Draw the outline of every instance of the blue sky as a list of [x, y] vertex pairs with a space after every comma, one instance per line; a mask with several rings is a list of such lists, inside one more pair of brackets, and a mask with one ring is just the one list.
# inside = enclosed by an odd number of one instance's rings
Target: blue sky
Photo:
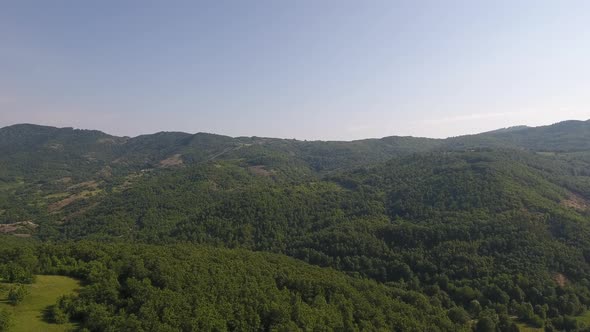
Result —
[[514, 125], [544, 125], [565, 119], [590, 119], [590, 1], [372, 1], [321, 0], [217, 1], [122, 1], [45, 1], [9, 0], [0, 2], [0, 126], [26, 122], [51, 125], [98, 129], [117, 135], [135, 135], [160, 131], [212, 132], [234, 136], [265, 136], [307, 139], [352, 139], [398, 135], [444, 137], [478, 132]]

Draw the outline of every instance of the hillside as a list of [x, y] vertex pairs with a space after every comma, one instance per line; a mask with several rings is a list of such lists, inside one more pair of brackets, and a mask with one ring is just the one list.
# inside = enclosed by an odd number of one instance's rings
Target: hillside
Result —
[[466, 148], [474, 146], [481, 147], [525, 149], [535, 151], [565, 152], [586, 151], [590, 150], [590, 120], [586, 121], [572, 121], [562, 122], [547, 126], [535, 127], [517, 127], [510, 130], [502, 130], [489, 132], [476, 135], [465, 136], [447, 139], [446, 146], [452, 148]]
[[[55, 273], [115, 284], [108, 294], [82, 293], [78, 299], [86, 306], [80, 313], [63, 304], [70, 317], [92, 330], [103, 330], [106, 322], [132, 321], [152, 310], [162, 329], [185, 330], [190, 309], [179, 304], [167, 315], [158, 310], [156, 298], [138, 300], [140, 292], [162, 292], [194, 306], [224, 289], [220, 275], [242, 275], [261, 286], [254, 312], [231, 316], [246, 309], [225, 307], [236, 298], [221, 300], [197, 315], [213, 315], [190, 323], [216, 322], [218, 330], [238, 330], [242, 327], [301, 329], [323, 326], [344, 330], [459, 330], [490, 324], [502, 331], [513, 331], [516, 323], [571, 331], [584, 329], [573, 316], [582, 314], [590, 307], [590, 151], [590, 122], [570, 121], [544, 127], [520, 127], [442, 140], [406, 137], [393, 137], [346, 142], [324, 142], [166, 132], [132, 138], [115, 137], [95, 131], [20, 125], [0, 129], [0, 232], [11, 236], [1, 238], [4, 244], [18, 247], [23, 242], [35, 248], [36, 263], [22, 267], [23, 271]], [[212, 275], [209, 293], [166, 272], [166, 268]], [[152, 260], [155, 252], [163, 253], [173, 266], [137, 272], [135, 266]], [[321, 311], [301, 287], [321, 293], [326, 306]], [[277, 280], [280, 269], [299, 271], [285, 284]], [[8, 266], [18, 260], [19, 248], [0, 261]], [[305, 319], [292, 307], [299, 297], [311, 307], [302, 307]], [[233, 264], [244, 258], [263, 273]], [[207, 270], [190, 264], [188, 258], [216, 268]], [[368, 303], [366, 308], [342, 309], [350, 303]], [[319, 280], [335, 279], [340, 286], [335, 289]], [[183, 300], [187, 288], [200, 295]], [[154, 326], [140, 325], [143, 330], [154, 330]]]
[[438, 150], [448, 150], [474, 148], [497, 148], [522, 149], [534, 151], [565, 152], [588, 151], [590, 147], [590, 121], [567, 121], [544, 127], [518, 127], [472, 135], [449, 138], [445, 140], [395, 136], [346, 142], [330, 141], [305, 141], [252, 137], [230, 137], [203, 133], [191, 134], [176, 132], [163, 132], [131, 138], [112, 136], [98, 131], [50, 127], [24, 124], [0, 128], [0, 167], [2, 178], [19, 177], [56, 178], [62, 176], [95, 177], [108, 171], [125, 171], [190, 163], [205, 162], [214, 159], [234, 159], [241, 158], [252, 164], [261, 163], [291, 163], [315, 171], [329, 171], [359, 166], [386, 160], [400, 155]]

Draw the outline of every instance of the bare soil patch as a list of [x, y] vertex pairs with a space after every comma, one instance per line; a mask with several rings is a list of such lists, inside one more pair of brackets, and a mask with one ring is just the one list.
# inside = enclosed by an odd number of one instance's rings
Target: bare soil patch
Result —
[[66, 184], [71, 182], [72, 180], [72, 178], [70, 177], [64, 177], [55, 181], [58, 183], [62, 183]]
[[86, 199], [96, 195], [102, 190], [96, 189], [91, 191], [87, 190], [71, 195], [63, 199], [53, 203], [48, 206], [48, 210], [51, 212], [56, 212], [60, 210], [78, 200]]
[[554, 281], [561, 287], [562, 287], [566, 286], [569, 281], [566, 276], [561, 273], [556, 273], [554, 276]]
[[561, 204], [566, 207], [571, 208], [578, 210], [584, 211], [590, 208], [590, 203], [588, 200], [581, 196], [573, 193], [570, 193], [568, 198], [562, 201]]
[[20, 237], [21, 236], [23, 235], [30, 236], [30, 235], [26, 233], [21, 233], [24, 231], [31, 231], [35, 230], [38, 226], [38, 225], [30, 221], [22, 221], [24, 222], [19, 222], [8, 224], [0, 224], [0, 233], [6, 234], [11, 233], [19, 232]]
[[183, 164], [182, 155], [180, 154], [176, 154], [160, 161], [159, 163], [161, 167], [169, 167], [178, 166]]
[[273, 175], [273, 172], [265, 169], [265, 166], [261, 165], [255, 165], [257, 166], [252, 166], [248, 167], [249, 171], [256, 175], [268, 177]]

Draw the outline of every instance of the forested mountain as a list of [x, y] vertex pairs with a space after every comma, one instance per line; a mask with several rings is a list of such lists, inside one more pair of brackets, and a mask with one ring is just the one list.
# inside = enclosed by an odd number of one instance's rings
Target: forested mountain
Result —
[[163, 132], [131, 138], [110, 136], [99, 131], [49, 127], [25, 124], [0, 128], [0, 165], [3, 176], [47, 176], [76, 175], [90, 177], [105, 167], [120, 170], [129, 170], [185, 163], [196, 163], [219, 159], [243, 159], [251, 163], [291, 163], [316, 171], [328, 171], [366, 165], [374, 162], [385, 161], [400, 155], [438, 150], [440, 151], [482, 147], [518, 149], [551, 152], [564, 152], [587, 151], [590, 147], [590, 121], [567, 121], [544, 127], [517, 127], [474, 135], [456, 137], [443, 140], [396, 136], [347, 142], [329, 141], [305, 141], [252, 137], [230, 137], [203, 133], [191, 134], [176, 132]]
[[482, 146], [498, 148], [500, 147], [538, 151], [564, 152], [587, 151], [590, 149], [590, 120], [584, 121], [572, 121], [562, 122], [547, 126], [535, 127], [528, 127], [522, 126], [493, 131], [476, 135], [458, 137], [447, 139], [447, 147], [455, 148], [473, 146], [483, 147]]
[[571, 331], [586, 329], [576, 316], [585, 315], [590, 303], [590, 122], [568, 121], [545, 127], [520, 127], [442, 140], [407, 137], [392, 137], [346, 142], [328, 142], [165, 132], [131, 138], [111, 136], [97, 131], [18, 125], [0, 129], [0, 232], [4, 250], [0, 262], [0, 280], [29, 283], [35, 273], [63, 274], [80, 278], [87, 284], [77, 296], [61, 299], [55, 310], [90, 330], [177, 331], [208, 330], [313, 331], [391, 331], [516, 331], [517, 324]]

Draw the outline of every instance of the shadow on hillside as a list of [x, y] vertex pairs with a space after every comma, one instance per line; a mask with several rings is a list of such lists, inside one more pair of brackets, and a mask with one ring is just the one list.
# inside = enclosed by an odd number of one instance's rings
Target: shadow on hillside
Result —
[[45, 323], [54, 324], [59, 324], [57, 325], [65, 324], [69, 322], [69, 318], [67, 314], [55, 304], [46, 307], [42, 312], [42, 316], [41, 318]]
[[42, 310], [42, 321], [52, 324], [56, 324], [53, 312], [56, 306], [55, 305], [51, 305]]

